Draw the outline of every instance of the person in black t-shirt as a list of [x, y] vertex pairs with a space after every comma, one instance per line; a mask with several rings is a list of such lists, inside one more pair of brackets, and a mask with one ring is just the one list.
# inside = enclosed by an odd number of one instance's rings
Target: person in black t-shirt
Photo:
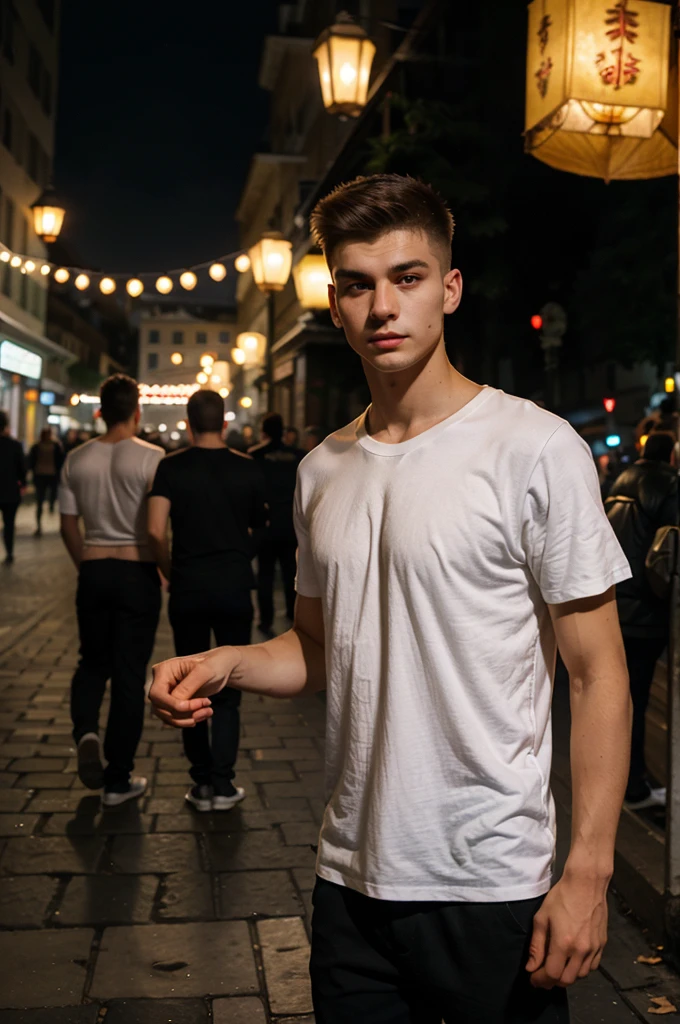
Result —
[[[212, 630], [217, 645], [249, 645], [253, 614], [250, 591], [255, 587], [251, 564], [253, 553], [253, 533], [265, 525], [264, 482], [260, 469], [249, 456], [229, 449], [223, 441], [224, 401], [217, 393], [205, 389], [192, 395], [186, 407], [193, 445], [165, 457], [158, 467], [149, 500], [149, 539], [157, 564], [170, 583], [169, 616], [178, 657], [195, 654], [210, 648]], [[194, 784], [185, 799], [199, 811], [228, 810], [245, 797], [244, 789], [233, 786], [234, 766], [238, 753], [240, 692], [227, 688], [212, 701], [211, 737], [206, 721], [182, 734]], [[172, 526], [172, 556], [167, 535], [168, 517]]]
[[5, 564], [9, 565], [13, 562], [14, 532], [15, 519], [25, 485], [27, 473], [26, 462], [21, 444], [9, 435], [9, 418], [6, 412], [0, 410], [0, 511], [3, 521], [3, 537], [6, 553]]
[[280, 563], [283, 580], [287, 618], [294, 618], [296, 559], [297, 542], [293, 522], [293, 505], [298, 465], [305, 453], [283, 443], [284, 421], [278, 413], [267, 415], [262, 424], [263, 443], [248, 450], [249, 454], [261, 464], [265, 480], [268, 524], [259, 547], [258, 556], [258, 600], [260, 616], [259, 630], [266, 636], [271, 637], [274, 614], [273, 592], [276, 561]]

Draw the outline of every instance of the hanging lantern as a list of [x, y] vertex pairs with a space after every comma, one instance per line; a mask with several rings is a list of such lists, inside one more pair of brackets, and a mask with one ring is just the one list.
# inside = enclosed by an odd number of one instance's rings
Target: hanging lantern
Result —
[[338, 15], [335, 24], [323, 32], [317, 41], [313, 56], [317, 60], [323, 103], [329, 113], [357, 117], [366, 105], [371, 69], [376, 50], [375, 46], [366, 33], [345, 11]]
[[144, 289], [142, 281], [136, 278], [133, 278], [128, 281], [126, 285], [126, 290], [131, 297], [137, 297], [141, 295]]
[[292, 262], [292, 243], [286, 240], [277, 232], [272, 232], [264, 235], [258, 243], [250, 249], [249, 254], [254, 279], [258, 288], [265, 293], [278, 292], [283, 290], [289, 278]]
[[315, 254], [308, 254], [294, 267], [293, 274], [298, 298], [302, 306], [309, 309], [329, 309], [328, 285], [333, 283], [325, 258], [321, 255]]
[[158, 292], [165, 295], [170, 293], [173, 288], [173, 283], [170, 277], [163, 275], [158, 278], [156, 282], [156, 288]]
[[216, 282], [221, 282], [226, 277], [227, 273], [226, 267], [221, 263], [218, 262], [211, 265], [208, 272], [212, 280]]
[[196, 287], [197, 281], [197, 277], [195, 273], [191, 271], [185, 271], [180, 276], [179, 280], [181, 287], [187, 290], [192, 290]]
[[244, 362], [253, 365], [263, 362], [266, 350], [266, 339], [264, 335], [253, 331], [240, 333], [237, 337], [236, 342], [237, 348], [245, 357]]
[[526, 98], [526, 151], [554, 168], [607, 180], [651, 178], [677, 173], [676, 89], [669, 90], [670, 6], [648, 0], [534, 0], [529, 7], [529, 31]]
[[89, 287], [90, 283], [90, 279], [87, 274], [81, 273], [75, 278], [74, 283], [75, 287], [79, 290], [84, 291]]
[[60, 233], [64, 221], [65, 211], [58, 201], [54, 190], [50, 187], [44, 191], [40, 197], [31, 207], [33, 213], [35, 234], [46, 243], [52, 243], [56, 241]]
[[54, 274], [54, 278], [56, 282], [60, 284], [64, 284], [69, 281], [70, 275], [69, 271], [65, 268], [58, 268]]
[[250, 268], [250, 259], [248, 255], [242, 252], [236, 259], [234, 263], [234, 266], [238, 273], [243, 273], [247, 272]]
[[105, 295], [110, 295], [114, 293], [116, 289], [116, 284], [115, 280], [109, 277], [104, 277], [100, 282], [100, 291]]
[[246, 361], [246, 353], [242, 349], [238, 348], [233, 348], [231, 351], [231, 357], [234, 363], [238, 365], [243, 365]]

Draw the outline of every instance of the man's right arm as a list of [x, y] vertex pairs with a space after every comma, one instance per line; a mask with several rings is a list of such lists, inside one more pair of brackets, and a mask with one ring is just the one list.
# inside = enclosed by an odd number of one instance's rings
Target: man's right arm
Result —
[[240, 647], [224, 647], [187, 658], [175, 658], [155, 666], [150, 698], [159, 717], [166, 723], [181, 727], [190, 727], [212, 716], [210, 697], [227, 686], [247, 692], [282, 698], [294, 697], [324, 689], [326, 684], [324, 631], [321, 599], [297, 596], [294, 625], [291, 630], [263, 644]]
[[168, 522], [171, 504], [169, 498], [153, 495], [148, 500], [148, 534], [149, 546], [155, 561], [166, 580], [170, 580], [171, 566], [170, 546], [168, 536]]

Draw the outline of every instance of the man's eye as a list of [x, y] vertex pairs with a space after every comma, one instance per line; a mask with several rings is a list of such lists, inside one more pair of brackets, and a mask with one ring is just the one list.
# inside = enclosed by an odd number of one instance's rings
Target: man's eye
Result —
[[402, 277], [400, 283], [405, 284], [411, 284], [417, 282], [420, 278], [416, 275], [406, 275]]
[[348, 291], [350, 292], [367, 289], [368, 287], [367, 283], [363, 282], [357, 282], [349, 285]]

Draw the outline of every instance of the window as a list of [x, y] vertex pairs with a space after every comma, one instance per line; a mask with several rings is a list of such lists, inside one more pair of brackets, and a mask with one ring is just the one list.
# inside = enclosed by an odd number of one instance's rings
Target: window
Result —
[[35, 46], [31, 44], [29, 49], [28, 72], [28, 80], [31, 90], [37, 98], [40, 98], [41, 92], [42, 70], [42, 60], [39, 52]]
[[174, 346], [181, 345], [184, 343], [184, 331], [174, 331], [172, 335], [172, 342]]
[[200, 345], [207, 345], [207, 333], [204, 331], [196, 331], [196, 343]]
[[230, 341], [230, 332], [226, 331], [219, 331], [219, 344], [221, 345], [228, 346]]
[[158, 353], [149, 353], [147, 359], [147, 368], [150, 370], [154, 370], [158, 368]]
[[148, 339], [149, 344], [158, 344], [160, 340], [160, 331], [157, 329], [150, 329]]

